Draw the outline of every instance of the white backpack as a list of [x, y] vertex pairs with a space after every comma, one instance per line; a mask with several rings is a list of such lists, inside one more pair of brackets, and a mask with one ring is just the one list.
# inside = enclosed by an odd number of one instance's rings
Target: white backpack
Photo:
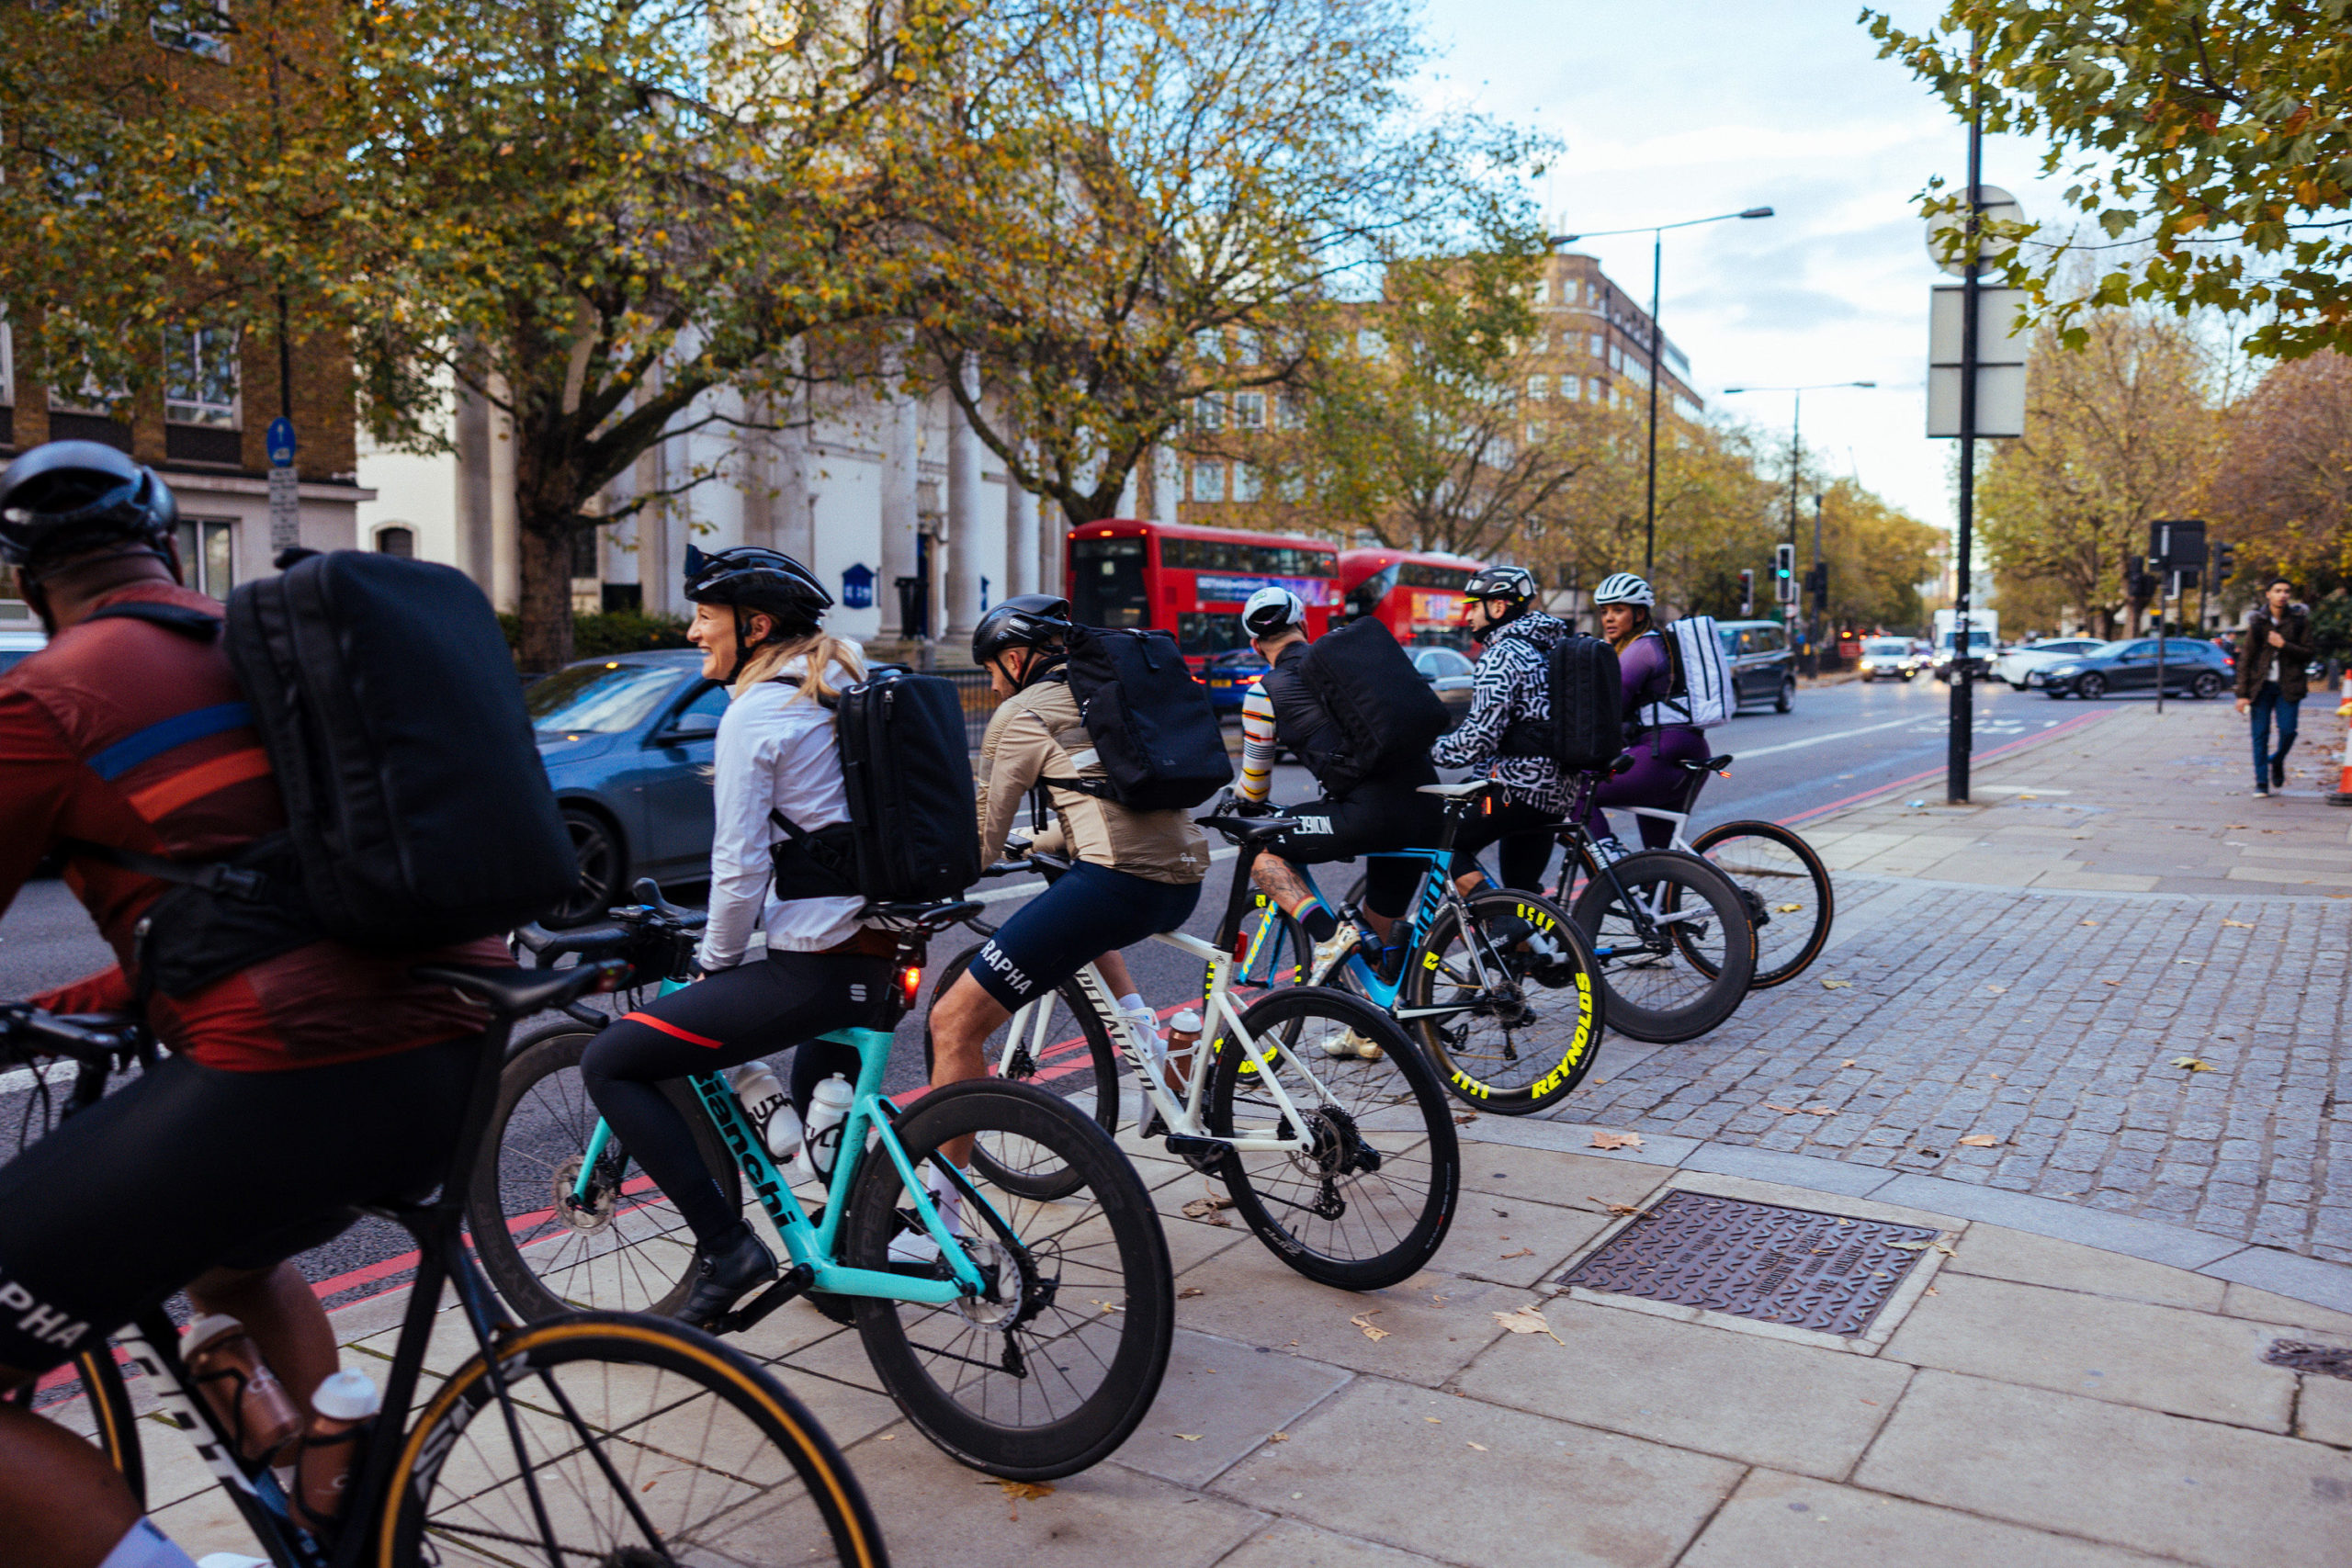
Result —
[[1714, 617], [1690, 615], [1660, 628], [1674, 675], [1670, 696], [1664, 701], [1645, 705], [1639, 718], [1650, 729], [1668, 725], [1706, 728], [1729, 722], [1736, 705], [1729, 663]]

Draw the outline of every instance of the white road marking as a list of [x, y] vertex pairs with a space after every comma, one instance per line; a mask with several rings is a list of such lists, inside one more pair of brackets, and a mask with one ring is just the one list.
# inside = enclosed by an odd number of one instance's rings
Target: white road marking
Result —
[[1736, 761], [1745, 761], [1759, 757], [1885, 730], [1915, 725], [1919, 722], [1916, 716], [1850, 730], [1813, 737], [1773, 746], [1755, 749], [1738, 749], [1734, 753]]
[[51, 1084], [71, 1083], [79, 1065], [75, 1060], [62, 1058], [49, 1063], [39, 1068], [21, 1068], [0, 1074], [0, 1094], [8, 1094], [31, 1089], [38, 1080]]

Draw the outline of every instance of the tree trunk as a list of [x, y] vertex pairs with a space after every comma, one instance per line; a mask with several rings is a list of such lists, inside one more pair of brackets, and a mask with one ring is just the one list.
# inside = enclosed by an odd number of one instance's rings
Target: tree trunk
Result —
[[518, 607], [521, 632], [517, 663], [525, 672], [549, 672], [571, 661], [573, 656], [571, 575], [572, 547], [570, 522], [527, 517], [519, 519], [520, 596]]

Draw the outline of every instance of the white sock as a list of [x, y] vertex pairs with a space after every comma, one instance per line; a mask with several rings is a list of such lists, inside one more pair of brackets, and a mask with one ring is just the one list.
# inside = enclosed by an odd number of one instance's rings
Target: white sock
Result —
[[196, 1568], [190, 1557], [146, 1517], [140, 1517], [102, 1561], [99, 1568]]
[[1151, 1016], [1154, 1011], [1138, 993], [1131, 992], [1119, 998], [1116, 1004], [1122, 1012]]

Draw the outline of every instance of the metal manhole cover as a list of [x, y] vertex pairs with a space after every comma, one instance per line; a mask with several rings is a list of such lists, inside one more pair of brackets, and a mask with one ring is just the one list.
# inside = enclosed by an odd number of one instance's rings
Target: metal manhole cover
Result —
[[1938, 1234], [1933, 1228], [1873, 1221], [1676, 1190], [1650, 1207], [1647, 1213], [1560, 1278], [1559, 1284], [1695, 1307], [1844, 1337], [1862, 1334]]

